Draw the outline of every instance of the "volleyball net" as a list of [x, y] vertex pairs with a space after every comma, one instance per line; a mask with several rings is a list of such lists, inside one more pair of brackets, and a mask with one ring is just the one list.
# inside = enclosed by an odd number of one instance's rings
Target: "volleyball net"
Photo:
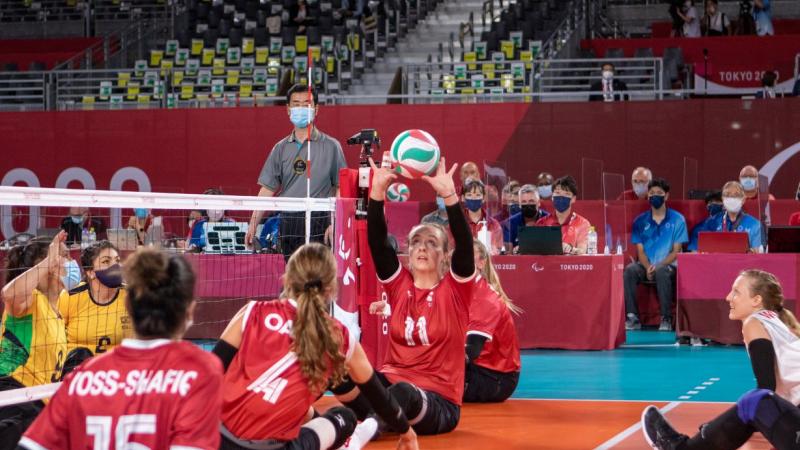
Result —
[[[119, 256], [122, 266], [128, 256], [143, 246], [167, 253], [182, 255], [192, 266], [196, 275], [194, 323], [184, 338], [212, 342], [218, 338], [235, 313], [250, 300], [276, 299], [281, 293], [285, 261], [294, 249], [311, 240], [334, 246], [336, 199], [315, 199], [12, 187], [0, 187], [0, 284], [3, 288], [3, 321], [0, 348], [0, 376], [9, 376], [26, 387], [0, 393], [0, 407], [48, 397], [56, 390], [63, 375], [83, 359], [109, 350], [134, 333], [124, 305], [124, 288], [113, 288], [115, 271], [109, 269]], [[51, 246], [58, 235], [64, 244]]]

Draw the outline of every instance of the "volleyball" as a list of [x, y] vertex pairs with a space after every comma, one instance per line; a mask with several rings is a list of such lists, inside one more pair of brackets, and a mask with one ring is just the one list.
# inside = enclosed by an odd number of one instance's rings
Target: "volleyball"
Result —
[[410, 196], [410, 191], [407, 185], [403, 183], [394, 183], [389, 186], [386, 195], [387, 199], [392, 202], [404, 202], [408, 200]]
[[424, 175], [430, 175], [434, 173], [437, 168], [441, 155], [439, 146], [435, 139], [427, 131], [416, 129], [403, 131], [394, 139], [391, 149], [391, 159], [395, 166], [394, 171], [399, 174], [407, 178], [414, 179], [419, 178]]

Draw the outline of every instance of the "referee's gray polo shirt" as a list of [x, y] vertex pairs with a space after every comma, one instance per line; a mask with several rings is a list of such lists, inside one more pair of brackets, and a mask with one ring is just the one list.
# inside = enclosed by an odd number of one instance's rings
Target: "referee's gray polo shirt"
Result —
[[[294, 135], [294, 130], [290, 135], [277, 143], [273, 148], [263, 166], [258, 180], [259, 184], [275, 192], [279, 192], [278, 197], [306, 197], [306, 176], [309, 140], [300, 144]], [[326, 134], [314, 129], [311, 141], [311, 177], [310, 196], [316, 198], [328, 198], [334, 196], [339, 183], [339, 170], [346, 167], [346, 161], [339, 142]]]

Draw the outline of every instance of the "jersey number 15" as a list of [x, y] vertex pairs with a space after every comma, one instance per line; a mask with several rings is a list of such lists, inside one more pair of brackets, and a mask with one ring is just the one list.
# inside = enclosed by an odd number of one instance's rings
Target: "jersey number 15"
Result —
[[120, 416], [117, 422], [114, 432], [114, 447], [111, 446], [111, 431], [114, 418], [111, 416], [86, 416], [86, 435], [94, 437], [94, 443], [93, 450], [144, 450], [149, 450], [151, 449], [143, 444], [128, 442], [132, 434], [156, 434], [156, 415], [152, 414], [137, 414], [131, 415]]

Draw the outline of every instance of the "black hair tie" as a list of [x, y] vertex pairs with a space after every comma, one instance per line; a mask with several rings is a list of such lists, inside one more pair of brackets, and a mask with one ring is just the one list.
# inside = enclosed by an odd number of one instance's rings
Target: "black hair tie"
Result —
[[321, 290], [322, 288], [322, 281], [318, 279], [314, 279], [309, 281], [304, 284], [304, 290], [309, 291], [314, 288]]

